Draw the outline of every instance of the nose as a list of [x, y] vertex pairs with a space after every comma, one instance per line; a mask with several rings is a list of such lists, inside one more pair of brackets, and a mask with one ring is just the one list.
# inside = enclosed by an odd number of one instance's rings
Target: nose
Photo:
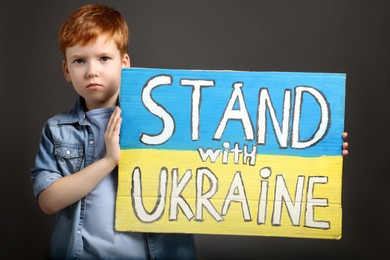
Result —
[[86, 77], [88, 78], [92, 78], [98, 76], [98, 71], [97, 64], [96, 64], [92, 61], [88, 63], [88, 65], [86, 73]]

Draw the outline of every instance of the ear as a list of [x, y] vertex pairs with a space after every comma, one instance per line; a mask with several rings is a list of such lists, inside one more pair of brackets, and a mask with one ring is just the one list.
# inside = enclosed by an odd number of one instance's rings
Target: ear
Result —
[[62, 62], [62, 67], [65, 79], [70, 83], [71, 82], [71, 78], [69, 72], [66, 61], [64, 59]]
[[131, 67], [130, 56], [126, 53], [125, 53], [122, 58], [122, 68], [129, 67]]

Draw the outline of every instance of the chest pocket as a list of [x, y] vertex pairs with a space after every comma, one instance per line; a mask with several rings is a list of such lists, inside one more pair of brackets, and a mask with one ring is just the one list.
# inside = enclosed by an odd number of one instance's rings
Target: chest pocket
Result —
[[60, 143], [62, 144], [57, 144], [55, 147], [54, 153], [57, 159], [57, 162], [64, 175], [69, 175], [74, 173], [80, 170], [82, 165], [84, 154], [84, 147], [83, 145], [64, 143]]

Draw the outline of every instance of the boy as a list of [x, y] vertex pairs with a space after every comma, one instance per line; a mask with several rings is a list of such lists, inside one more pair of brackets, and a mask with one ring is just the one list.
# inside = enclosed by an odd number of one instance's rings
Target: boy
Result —
[[117, 167], [120, 157], [119, 137], [121, 122], [121, 110], [117, 106], [122, 68], [130, 66], [130, 56], [126, 53], [128, 45], [128, 27], [118, 11], [103, 5], [91, 4], [77, 9], [62, 25], [59, 36], [59, 45], [64, 57], [62, 65], [66, 80], [72, 84], [79, 97], [73, 109], [68, 112], [57, 115], [49, 119], [43, 129], [39, 149], [31, 175], [35, 195], [42, 210], [47, 214], [57, 213], [52, 240], [51, 253], [54, 259], [86, 259], [90, 258], [117, 259], [145, 259], [149, 258], [186, 259], [195, 258], [194, 235], [178, 234], [153, 234], [116, 232], [114, 228], [115, 202], [117, 183]]

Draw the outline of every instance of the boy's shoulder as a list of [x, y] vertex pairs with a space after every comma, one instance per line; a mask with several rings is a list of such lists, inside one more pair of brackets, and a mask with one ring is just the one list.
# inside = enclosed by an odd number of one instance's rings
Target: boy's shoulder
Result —
[[78, 100], [73, 108], [67, 111], [62, 112], [55, 115], [51, 117], [47, 120], [47, 124], [51, 126], [56, 125], [66, 124], [70, 124], [78, 122], [80, 122], [85, 118], [85, 114], [80, 104], [79, 100]]
[[71, 112], [73, 111], [71, 110], [63, 112], [62, 112], [51, 117], [47, 120], [47, 124], [52, 125], [57, 125], [69, 123], [75, 122], [79, 121], [77, 115]]

